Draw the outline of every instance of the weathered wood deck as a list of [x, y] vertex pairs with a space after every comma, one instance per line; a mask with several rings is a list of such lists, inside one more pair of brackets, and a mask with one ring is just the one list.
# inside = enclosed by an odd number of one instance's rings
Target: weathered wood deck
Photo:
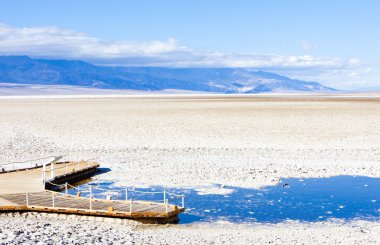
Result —
[[[83, 161], [77, 162], [67, 162], [55, 163], [54, 170], [50, 169], [51, 165], [48, 165], [45, 170], [45, 175], [42, 166], [25, 169], [20, 169], [8, 171], [0, 172], [0, 194], [22, 193], [29, 192], [37, 192], [44, 191], [46, 188], [50, 190], [50, 183], [59, 184], [67, 182], [71, 183], [79, 181], [95, 172], [100, 165], [97, 162]], [[44, 174], [47, 178], [44, 181]]]
[[178, 214], [184, 212], [184, 208], [169, 204], [143, 201], [119, 200], [109, 200], [88, 198], [64, 194], [48, 190], [59, 184], [68, 183], [73, 183], [87, 178], [94, 173], [99, 166], [97, 162], [81, 161], [79, 162], [69, 162], [53, 163], [44, 167], [33, 167], [26, 169], [20, 169], [0, 172], [0, 212], [33, 212], [56, 213], [119, 218], [131, 219], [146, 223], [170, 223], [178, 220]]
[[167, 205], [163, 203], [159, 203], [140, 201], [125, 201], [113, 200], [93, 199], [80, 197], [58, 193], [51, 191], [42, 191], [44, 192], [28, 193], [8, 194], [0, 195], [0, 212], [6, 212], [15, 211], [19, 212], [26, 211], [58, 213], [108, 217], [135, 219], [142, 222], [153, 223], [162, 223], [173, 222], [178, 219], [178, 214], [184, 211], [184, 209], [174, 205]]

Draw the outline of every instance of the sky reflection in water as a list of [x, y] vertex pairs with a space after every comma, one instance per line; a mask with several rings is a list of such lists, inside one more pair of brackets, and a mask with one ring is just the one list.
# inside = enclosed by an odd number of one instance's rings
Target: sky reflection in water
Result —
[[[282, 179], [281, 183], [275, 186], [269, 186], [259, 189], [241, 188], [225, 186], [224, 189], [229, 189], [234, 191], [228, 195], [200, 194], [197, 190], [189, 189], [176, 189], [170, 188], [166, 191], [186, 195], [186, 213], [180, 215], [180, 223], [207, 222], [222, 220], [238, 223], [250, 223], [254, 222], [275, 223], [290, 220], [313, 222], [326, 220], [330, 218], [336, 218], [348, 220], [358, 219], [377, 220], [380, 216], [380, 178], [373, 178], [358, 176], [338, 176], [328, 178]], [[114, 182], [100, 182], [94, 186], [94, 196], [100, 198], [105, 198], [104, 190], [109, 190], [113, 192], [115, 198], [125, 199], [125, 187], [116, 186]], [[149, 195], [129, 192], [129, 198], [136, 200], [144, 200], [163, 201], [162, 193]], [[88, 196], [88, 183], [80, 186], [83, 196]], [[153, 187], [145, 189], [135, 189], [142, 191], [162, 191], [163, 187]], [[168, 201], [172, 203], [181, 204], [181, 199]], [[75, 190], [69, 190], [73, 194]]]

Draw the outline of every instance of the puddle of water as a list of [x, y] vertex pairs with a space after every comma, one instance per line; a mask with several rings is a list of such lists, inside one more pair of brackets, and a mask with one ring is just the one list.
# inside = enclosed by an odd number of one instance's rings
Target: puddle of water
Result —
[[[186, 195], [186, 213], [180, 215], [180, 223], [189, 223], [198, 221], [209, 222], [221, 220], [238, 223], [251, 223], [255, 222], [272, 223], [293, 220], [312, 222], [321, 221], [333, 218], [348, 220], [358, 219], [373, 220], [380, 220], [380, 178], [374, 178], [354, 176], [337, 176], [329, 178], [283, 179], [278, 185], [265, 187], [260, 189], [240, 188], [224, 186], [227, 191], [221, 191], [225, 194], [209, 194], [191, 189], [165, 189], [169, 192]], [[107, 193], [113, 195], [113, 199], [125, 199], [127, 187], [114, 186], [115, 182], [101, 182], [97, 184], [91, 183], [82, 184], [80, 188], [83, 196], [89, 196], [89, 184], [93, 185], [93, 195], [98, 198], [105, 198]], [[127, 197], [137, 200], [163, 201], [163, 194], [143, 194], [129, 191]], [[143, 189], [137, 189], [141, 191], [163, 191], [162, 186]], [[181, 205], [181, 199], [174, 200], [170, 199], [170, 203]], [[69, 190], [72, 195], [76, 190]]]

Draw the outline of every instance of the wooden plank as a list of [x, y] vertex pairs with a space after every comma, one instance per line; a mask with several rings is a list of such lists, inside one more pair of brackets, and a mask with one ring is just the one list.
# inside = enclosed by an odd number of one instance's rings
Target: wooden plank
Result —
[[[92, 201], [93, 210], [89, 208], [91, 199], [83, 197], [79, 198], [68, 195], [63, 195], [48, 191], [43, 192], [33, 193], [29, 194], [29, 206], [25, 206], [26, 193], [17, 194], [0, 195], [0, 198], [19, 204], [14, 206], [0, 206], [0, 211], [13, 211], [11, 210], [27, 211], [48, 212], [55, 213], [78, 214], [109, 217], [119, 217], [136, 219], [141, 218], [164, 219], [176, 216], [185, 210], [171, 205], [168, 206], [170, 212], [166, 213], [166, 205], [148, 202], [133, 202], [132, 208], [132, 214], [130, 211], [130, 201], [115, 201], [97, 199]], [[54, 195], [54, 208], [52, 204], [52, 199]], [[113, 211], [113, 212], [108, 211], [111, 206]]]

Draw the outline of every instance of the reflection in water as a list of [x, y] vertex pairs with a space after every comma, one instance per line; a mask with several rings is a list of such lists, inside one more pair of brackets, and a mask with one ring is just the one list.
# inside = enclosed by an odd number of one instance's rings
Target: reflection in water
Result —
[[[338, 176], [329, 178], [287, 179], [282, 179], [281, 183], [275, 186], [270, 186], [258, 189], [223, 187], [230, 190], [229, 194], [221, 195], [200, 193], [192, 189], [165, 189], [169, 192], [186, 195], [186, 213], [180, 216], [180, 223], [189, 223], [197, 221], [207, 222], [221, 220], [239, 223], [249, 223], [256, 222], [273, 223], [288, 220], [294, 220], [314, 222], [326, 220], [330, 218], [339, 218], [347, 220], [358, 219], [377, 220], [380, 216], [380, 179], [355, 176]], [[93, 194], [99, 198], [105, 198], [105, 191], [115, 199], [125, 199], [125, 187], [115, 186], [113, 182], [101, 182], [93, 185]], [[129, 191], [128, 197], [137, 200], [163, 201], [163, 194], [152, 194], [148, 195]], [[80, 186], [83, 195], [88, 196], [88, 183]], [[137, 189], [143, 191], [162, 191], [161, 186], [147, 189]], [[181, 200], [170, 200], [171, 203], [181, 205]], [[71, 194], [76, 191], [70, 190]]]

